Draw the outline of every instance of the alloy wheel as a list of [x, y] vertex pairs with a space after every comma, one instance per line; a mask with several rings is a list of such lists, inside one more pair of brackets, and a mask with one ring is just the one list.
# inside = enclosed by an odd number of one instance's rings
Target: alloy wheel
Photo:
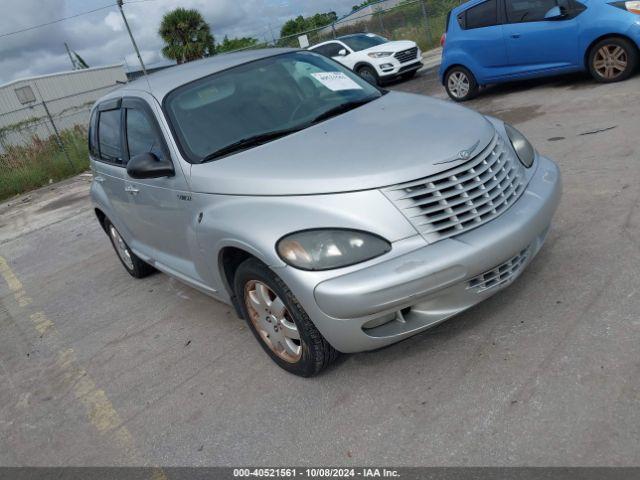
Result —
[[465, 73], [458, 71], [456, 71], [449, 76], [448, 83], [448, 88], [449, 90], [455, 98], [463, 98], [468, 95], [470, 88], [470, 83], [469, 79]]
[[253, 279], [245, 284], [245, 302], [250, 319], [253, 325], [266, 345], [281, 359], [290, 363], [295, 363], [299, 361], [302, 355], [302, 348], [299, 331], [284, 303], [266, 284]]
[[129, 270], [134, 270], [134, 266], [130, 250], [118, 232], [113, 225], [109, 225], [109, 234], [113, 242], [116, 251], [118, 255], [122, 261]]
[[618, 45], [611, 44], [601, 47], [596, 53], [593, 62], [594, 69], [600, 76], [608, 80], [614, 79], [623, 74], [627, 68], [628, 64], [628, 56], [625, 49]]

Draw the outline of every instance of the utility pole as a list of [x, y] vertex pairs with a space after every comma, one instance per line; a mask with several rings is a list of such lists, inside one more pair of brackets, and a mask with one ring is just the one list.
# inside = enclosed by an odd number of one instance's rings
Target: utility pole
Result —
[[67, 53], [71, 62], [73, 70], [78, 70], [78, 66], [75, 60], [72, 55], [68, 45], [65, 41], [64, 44]]
[[125, 25], [138, 58], [144, 75], [147, 77], [147, 72], [134, 37], [131, 31], [125, 15], [123, 9], [123, 0], [116, 0]]

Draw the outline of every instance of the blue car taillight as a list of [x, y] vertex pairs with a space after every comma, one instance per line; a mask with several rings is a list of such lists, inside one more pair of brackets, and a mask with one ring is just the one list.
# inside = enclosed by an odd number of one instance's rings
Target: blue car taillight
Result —
[[636, 0], [632, 0], [630, 1], [619, 1], [610, 3], [610, 5], [614, 6], [635, 14], [640, 15], [640, 1]]

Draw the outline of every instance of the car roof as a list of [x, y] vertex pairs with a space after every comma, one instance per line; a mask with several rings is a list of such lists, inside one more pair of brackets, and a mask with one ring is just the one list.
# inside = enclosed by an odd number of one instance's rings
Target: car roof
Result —
[[98, 102], [123, 96], [128, 92], [133, 93], [140, 91], [148, 92], [161, 102], [168, 93], [180, 86], [190, 82], [224, 70], [257, 60], [291, 52], [301, 51], [300, 49], [286, 48], [267, 48], [269, 49], [249, 50], [232, 53], [221, 54], [175, 66], [150, 74], [147, 78], [143, 76], [104, 96]]

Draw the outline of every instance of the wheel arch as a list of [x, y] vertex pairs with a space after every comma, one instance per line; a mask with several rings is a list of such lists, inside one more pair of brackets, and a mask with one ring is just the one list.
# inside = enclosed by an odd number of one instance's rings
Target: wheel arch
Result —
[[589, 58], [592, 50], [596, 44], [603, 40], [611, 38], [616, 38], [625, 40], [632, 44], [640, 55], [640, 48], [636, 42], [632, 38], [627, 35], [619, 33], [608, 33], [600, 36], [595, 39], [589, 44], [584, 53], [583, 64], [585, 70], [589, 71], [590, 68], [589, 63]]
[[374, 66], [371, 64], [365, 61], [360, 61], [354, 65], [353, 70], [355, 72], [357, 72], [360, 68], [364, 67], [368, 67], [372, 69], [377, 76], [377, 72]]
[[105, 221], [107, 218], [106, 214], [99, 208], [95, 207], [97, 208], [94, 208], [94, 211], [99, 222], [103, 230], [106, 232]]
[[446, 84], [446, 79], [449, 72], [453, 69], [457, 67], [461, 67], [466, 69], [467, 70], [473, 75], [477, 82], [477, 78], [475, 73], [467, 65], [460, 63], [453, 63], [447, 67], [442, 75], [441, 81], [443, 86], [447, 85]]
[[218, 264], [220, 277], [235, 310], [238, 316], [242, 319], [242, 314], [234, 287], [234, 280], [235, 274], [239, 266], [245, 261], [249, 259], [255, 259], [262, 262], [263, 261], [247, 249], [229, 245], [221, 248], [218, 254]]

